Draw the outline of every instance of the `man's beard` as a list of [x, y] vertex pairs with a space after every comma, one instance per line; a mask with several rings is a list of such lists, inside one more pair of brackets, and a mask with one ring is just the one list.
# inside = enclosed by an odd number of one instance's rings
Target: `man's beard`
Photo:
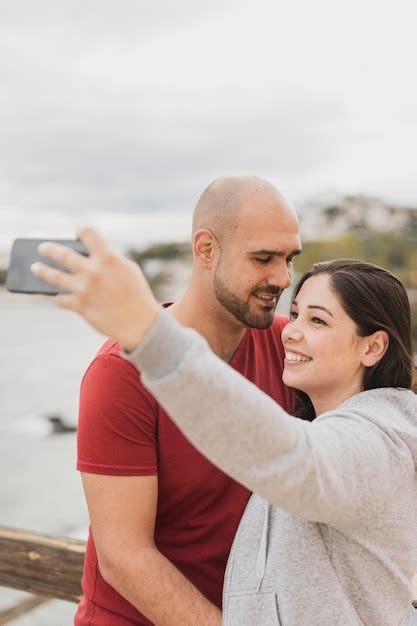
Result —
[[[266, 309], [257, 313], [251, 312], [249, 302], [245, 302], [241, 300], [227, 287], [218, 274], [219, 265], [217, 266], [213, 282], [213, 287], [216, 298], [224, 308], [228, 311], [239, 321], [247, 327], [262, 329], [270, 327], [273, 321], [275, 312], [275, 307]], [[277, 296], [277, 301], [283, 290], [271, 287], [265, 287], [254, 290], [253, 294], [256, 295], [257, 292], [273, 296]]]

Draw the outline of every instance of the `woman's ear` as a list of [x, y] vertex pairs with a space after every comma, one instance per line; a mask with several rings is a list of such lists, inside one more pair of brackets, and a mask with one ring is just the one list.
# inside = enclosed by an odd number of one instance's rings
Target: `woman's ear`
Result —
[[215, 254], [216, 248], [218, 245], [215, 235], [208, 229], [200, 229], [195, 232], [193, 239], [193, 252], [195, 260], [200, 266], [206, 269], [211, 269]]
[[384, 355], [389, 345], [389, 336], [386, 331], [380, 330], [364, 338], [364, 352], [362, 356], [362, 364], [366, 367], [371, 367], [378, 363]]

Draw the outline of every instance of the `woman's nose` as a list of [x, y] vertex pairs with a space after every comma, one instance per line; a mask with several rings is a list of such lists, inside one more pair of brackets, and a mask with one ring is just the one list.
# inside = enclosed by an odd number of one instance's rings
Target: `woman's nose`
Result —
[[303, 339], [303, 334], [300, 326], [296, 320], [289, 322], [284, 328], [282, 332], [282, 340], [289, 341], [299, 341]]
[[302, 332], [298, 329], [294, 329], [290, 334], [289, 333], [288, 340], [293, 341], [298, 341], [302, 340], [303, 334], [302, 336]]

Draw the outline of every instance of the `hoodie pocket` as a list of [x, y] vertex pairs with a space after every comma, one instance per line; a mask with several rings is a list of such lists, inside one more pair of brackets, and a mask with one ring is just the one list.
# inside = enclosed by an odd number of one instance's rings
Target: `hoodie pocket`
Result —
[[272, 592], [266, 593], [261, 593], [232, 594], [227, 598], [226, 607], [223, 614], [223, 626], [280, 626], [281, 624], [279, 617], [276, 594]]

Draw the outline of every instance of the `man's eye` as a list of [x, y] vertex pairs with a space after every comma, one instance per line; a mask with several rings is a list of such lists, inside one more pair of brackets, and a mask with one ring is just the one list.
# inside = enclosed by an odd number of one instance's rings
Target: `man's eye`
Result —
[[294, 259], [293, 255], [292, 257], [288, 257], [286, 261], [287, 265], [291, 265], [289, 264], [293, 263]]
[[269, 256], [267, 257], [255, 257], [255, 260], [260, 263], [263, 264], [264, 264], [268, 263], [271, 259], [271, 257]]
[[294, 320], [297, 319], [298, 315], [299, 314], [295, 311], [291, 311], [289, 315], [290, 320]]

